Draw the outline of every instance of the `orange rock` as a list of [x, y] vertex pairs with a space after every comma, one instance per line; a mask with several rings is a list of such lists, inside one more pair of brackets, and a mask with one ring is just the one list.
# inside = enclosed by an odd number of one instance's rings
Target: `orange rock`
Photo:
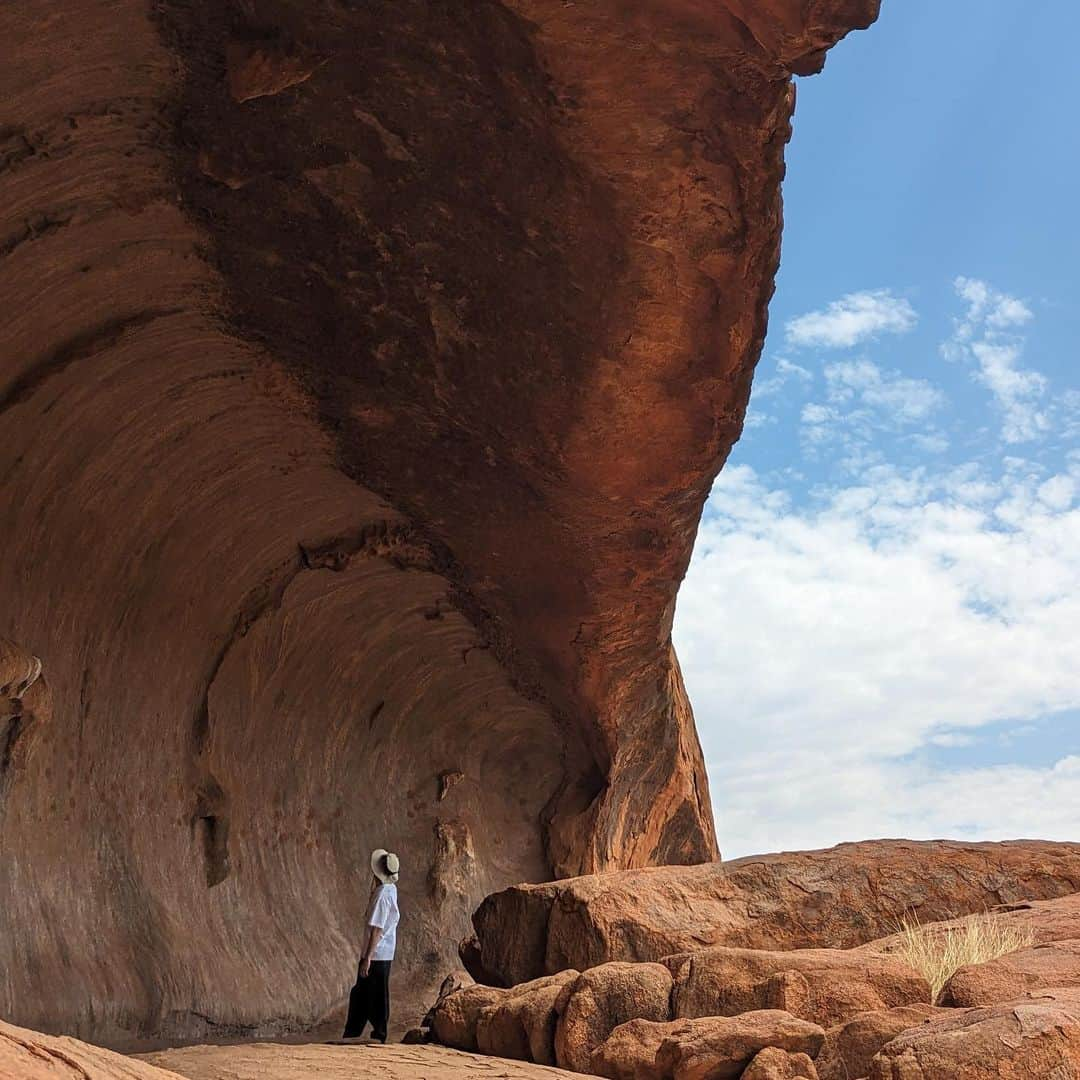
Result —
[[797, 950], [782, 952], [717, 947], [665, 958], [675, 980], [674, 1017], [730, 1016], [757, 1009], [781, 1009], [803, 1019], [826, 1026], [836, 1025], [862, 1012], [918, 1003], [930, 1004], [930, 987], [923, 977], [896, 959], [863, 955], [847, 950]]
[[0, 1022], [0, 1079], [5, 1080], [185, 1080], [177, 1073], [65, 1036], [53, 1036]]
[[1060, 990], [1040, 997], [963, 1011], [950, 1011], [896, 1036], [873, 1058], [868, 1080], [1058, 1080], [1080, 1075], [1080, 994], [1073, 990]]
[[609, 1037], [615, 1028], [631, 1020], [666, 1021], [671, 1018], [672, 977], [667, 968], [658, 964], [639, 964], [614, 962], [593, 968], [581, 974], [565, 987], [558, 1007], [559, 1016], [555, 1039], [555, 1062], [562, 1068], [582, 1073], [589, 1072], [592, 1051]]
[[433, 1038], [442, 1045], [465, 1051], [477, 1051], [477, 1026], [481, 1015], [486, 1009], [496, 1007], [510, 996], [510, 991], [481, 985], [473, 985], [453, 992], [441, 998], [431, 1010], [431, 1030]]
[[742, 1075], [741, 1080], [808, 1080], [819, 1080], [819, 1074], [812, 1059], [806, 1054], [791, 1054], [775, 1047], [767, 1047], [756, 1055]]
[[1012, 1001], [1028, 996], [1038, 996], [1042, 991], [1052, 988], [1080, 987], [1080, 940], [1061, 940], [1016, 951], [985, 963], [961, 967], [943, 987], [940, 1003], [945, 1006], [968, 1007]]
[[660, 1047], [666, 1038], [687, 1030], [691, 1021], [680, 1021], [660, 1023], [642, 1019], [635, 1019], [616, 1027], [604, 1042], [597, 1047], [590, 1056], [589, 1072], [613, 1080], [658, 1080], [656, 1057]]
[[[915, 912], [924, 924], [965, 912], [978, 912], [997, 904], [1063, 896], [1080, 890], [1080, 845], [1037, 842], [971, 844], [947, 842], [871, 841], [819, 851], [764, 856], [693, 867], [665, 867], [592, 875], [549, 884], [515, 886], [486, 898], [473, 917], [483, 963], [493, 977], [508, 985], [571, 966], [582, 970], [612, 960], [658, 961], [665, 956], [716, 945], [785, 950], [816, 947], [849, 948], [890, 933], [906, 915]], [[871, 951], [889, 951], [887, 942]]]
[[815, 1061], [820, 1080], [853, 1080], [867, 1075], [872, 1059], [885, 1045], [902, 1032], [919, 1026], [932, 1017], [943, 1014], [944, 1010], [927, 1005], [911, 1005], [861, 1014], [827, 1030], [824, 1044]]
[[778, 1009], [748, 1012], [731, 1018], [712, 1017], [674, 1022], [683, 1025], [670, 1030], [661, 1043], [655, 1057], [656, 1078], [672, 1076], [677, 1080], [722, 1080], [740, 1075], [757, 1053], [770, 1046], [792, 1053], [814, 1057], [821, 1047], [825, 1033], [821, 1027], [798, 1019]]
[[[383, 843], [403, 856], [394, 1014], [406, 1024], [420, 1015], [453, 957], [467, 914], [494, 888], [586, 872], [717, 857], [704, 763], [670, 635], [674, 606], [707, 494], [741, 430], [780, 252], [782, 175], [794, 104], [792, 73], [818, 66], [827, 46], [877, 16], [878, 0], [588, 0], [509, 0], [499, 3], [306, 3], [293, 0], [0, 2], [2, 66], [0, 325], [0, 590], [4, 634], [41, 659], [55, 711], [21, 698], [21, 723], [2, 722], [0, 909], [0, 1015], [123, 1044], [149, 1036], [182, 1041], [339, 1028], [363, 928], [368, 852]], [[465, 775], [441, 802], [439, 776]]]
[[548, 1065], [555, 1065], [554, 1043], [557, 1017], [557, 1004], [564, 988], [576, 980], [578, 973], [571, 970], [522, 984], [504, 993], [498, 1001], [482, 1009], [477, 1016], [476, 1031], [476, 1047], [482, 1053], [499, 1057]]

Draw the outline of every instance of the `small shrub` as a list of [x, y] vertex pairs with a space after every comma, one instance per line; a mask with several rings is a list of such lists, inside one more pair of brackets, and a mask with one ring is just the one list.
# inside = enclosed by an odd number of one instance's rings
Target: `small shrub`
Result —
[[924, 976], [931, 985], [932, 1000], [936, 1002], [943, 988], [953, 974], [963, 966], [983, 963], [1034, 944], [1034, 933], [1029, 927], [1019, 926], [993, 913], [982, 913], [948, 924], [921, 924], [914, 914], [905, 918], [899, 926], [900, 942], [897, 953], [906, 963]]

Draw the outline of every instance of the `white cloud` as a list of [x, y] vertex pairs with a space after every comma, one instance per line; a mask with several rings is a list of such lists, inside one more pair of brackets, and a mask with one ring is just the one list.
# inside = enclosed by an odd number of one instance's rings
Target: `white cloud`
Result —
[[927, 381], [905, 377], [896, 372], [885, 372], [875, 364], [865, 359], [851, 361], [841, 361], [825, 365], [824, 371], [829, 399], [834, 402], [856, 402], [868, 408], [880, 411], [888, 419], [901, 423], [915, 423], [923, 420], [944, 403], [944, 395]]
[[1051, 429], [1051, 417], [1044, 400], [1048, 386], [1045, 375], [1020, 365], [1024, 340], [1010, 332], [1030, 321], [1034, 315], [1023, 301], [998, 291], [983, 281], [958, 276], [954, 283], [956, 294], [968, 304], [965, 314], [955, 321], [953, 336], [941, 346], [947, 359], [972, 362], [976, 368], [975, 377], [993, 395], [1002, 414], [1002, 437], [1006, 443], [1015, 444], [1034, 440]]
[[769, 487], [747, 466], [730, 466], [718, 478], [679, 603], [675, 635], [709, 767], [721, 844], [727, 854], [812, 846], [877, 835], [998, 837], [1025, 835], [1080, 837], [1080, 759], [1063, 754], [1057, 763], [944, 769], [927, 755], [979, 746], [989, 725], [1008, 725], [1013, 733], [1063, 710], [1080, 709], [1080, 667], [1075, 658], [1080, 622], [1080, 464], [1050, 477], [1023, 459], [1009, 459], [998, 476], [987, 476], [974, 465], [933, 474], [871, 465], [857, 484], [820, 491], [811, 507], [797, 505], [788, 492]]
[[[926, 380], [908, 378], [895, 371], [886, 371], [864, 358], [833, 362], [823, 366], [826, 402], [807, 402], [800, 412], [800, 435], [806, 452], [816, 455], [826, 447], [838, 446], [843, 453], [839, 463], [851, 473], [883, 460], [879, 443], [883, 434], [896, 434], [913, 426], [926, 429], [931, 416], [946, 403], [943, 393]], [[949, 445], [940, 433], [931, 428], [912, 437], [913, 444], [919, 449], [940, 452]], [[916, 437], [924, 441], [914, 443]]]
[[887, 289], [851, 293], [831, 303], [823, 310], [810, 312], [790, 320], [785, 327], [787, 342], [794, 347], [849, 348], [873, 339], [884, 333], [901, 334], [912, 330], [917, 322], [917, 315], [909, 302], [904, 298], [895, 296]]
[[776, 363], [775, 374], [770, 377], [755, 379], [752, 392], [753, 398], [758, 399], [775, 395], [793, 378], [805, 384], [812, 382], [813, 376], [810, 370], [783, 357], [779, 357]]

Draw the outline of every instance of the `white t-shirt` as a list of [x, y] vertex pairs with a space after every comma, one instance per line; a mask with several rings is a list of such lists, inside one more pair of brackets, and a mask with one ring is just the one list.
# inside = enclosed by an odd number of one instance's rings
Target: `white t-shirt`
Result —
[[392, 960], [395, 954], [396, 944], [396, 929], [400, 918], [397, 900], [397, 889], [395, 884], [381, 884], [377, 889], [368, 922], [369, 927], [379, 927], [383, 932], [377, 943], [371, 958], [376, 961]]

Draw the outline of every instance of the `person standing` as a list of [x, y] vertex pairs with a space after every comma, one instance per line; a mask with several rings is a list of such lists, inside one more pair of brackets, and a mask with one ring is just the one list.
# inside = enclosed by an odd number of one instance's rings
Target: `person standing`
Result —
[[400, 916], [397, 897], [397, 884], [401, 862], [396, 854], [380, 848], [372, 852], [371, 865], [373, 876], [365, 929], [364, 941], [356, 982], [350, 993], [348, 1012], [343, 1038], [359, 1038], [370, 1021], [374, 1040], [386, 1043], [390, 1008], [389, 981], [390, 971], [396, 948], [396, 931]]

